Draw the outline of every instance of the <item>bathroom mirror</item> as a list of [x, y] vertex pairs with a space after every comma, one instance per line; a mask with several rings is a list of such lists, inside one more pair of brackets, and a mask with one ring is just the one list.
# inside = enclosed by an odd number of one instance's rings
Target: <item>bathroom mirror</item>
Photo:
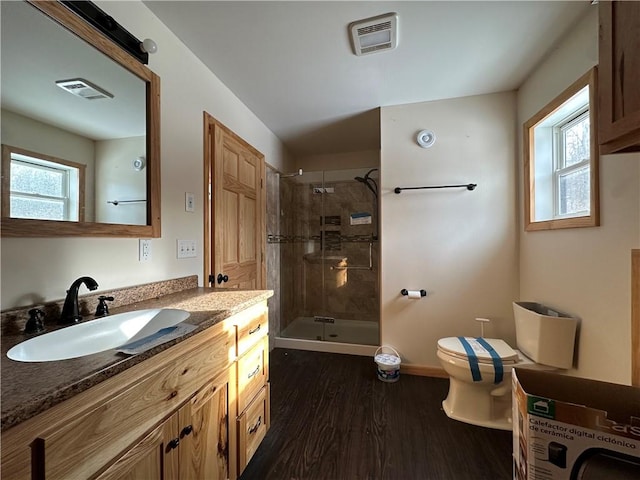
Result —
[[81, 236], [160, 237], [160, 168], [159, 141], [160, 83], [157, 75], [60, 2], [40, 1], [1, 2], [2, 134], [2, 236], [25, 237]]

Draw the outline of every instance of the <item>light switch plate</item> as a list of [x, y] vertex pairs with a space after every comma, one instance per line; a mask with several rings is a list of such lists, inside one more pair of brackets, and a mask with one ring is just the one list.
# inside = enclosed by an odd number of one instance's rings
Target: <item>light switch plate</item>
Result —
[[177, 258], [192, 258], [197, 256], [196, 245], [196, 240], [177, 240]]
[[185, 195], [185, 211], [190, 212], [194, 212], [195, 210], [195, 194], [193, 193], [186, 192]]

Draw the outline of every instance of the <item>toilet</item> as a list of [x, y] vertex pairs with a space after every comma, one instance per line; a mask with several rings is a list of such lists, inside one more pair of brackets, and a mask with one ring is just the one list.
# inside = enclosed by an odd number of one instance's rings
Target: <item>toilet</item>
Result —
[[442, 403], [444, 411], [450, 418], [475, 425], [504, 430], [512, 430], [511, 385], [511, 372], [514, 367], [553, 371], [572, 368], [573, 362], [577, 319], [537, 303], [527, 302], [513, 302], [517, 350], [513, 348], [502, 339], [462, 337], [449, 337], [438, 340], [437, 357], [450, 379], [448, 395]]

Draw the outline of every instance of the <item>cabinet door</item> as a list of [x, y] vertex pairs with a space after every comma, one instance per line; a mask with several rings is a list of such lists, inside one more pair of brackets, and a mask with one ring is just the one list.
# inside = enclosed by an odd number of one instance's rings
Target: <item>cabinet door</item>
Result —
[[180, 445], [178, 449], [179, 453], [180, 479], [205, 479], [209, 480], [226, 479], [229, 475], [228, 403], [229, 385], [229, 375], [227, 371], [199, 391], [179, 412], [180, 425], [179, 429]]
[[177, 413], [155, 429], [141, 441], [128, 451], [118, 460], [105, 471], [96, 478], [100, 480], [178, 480], [178, 446], [175, 440], [178, 427], [178, 415]]
[[599, 95], [600, 99], [599, 112], [599, 142], [602, 146], [601, 153], [613, 153], [623, 151], [640, 151], [640, 89], [638, 85], [640, 74], [640, 56], [638, 52], [640, 45], [640, 3], [632, 1], [604, 1], [599, 3], [600, 30], [599, 35]]

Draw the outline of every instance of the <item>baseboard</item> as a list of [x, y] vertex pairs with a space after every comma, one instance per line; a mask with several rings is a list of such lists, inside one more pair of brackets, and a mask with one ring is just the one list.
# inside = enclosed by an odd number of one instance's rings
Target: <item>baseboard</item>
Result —
[[[373, 357], [377, 350], [377, 346], [345, 344], [329, 342], [295, 339], [279, 337], [275, 337], [274, 341], [269, 345], [273, 348], [284, 348], [332, 353], [338, 353]], [[444, 369], [440, 367], [427, 366], [410, 364], [401, 364], [400, 370], [401, 374], [439, 378], [449, 378]]]
[[409, 365], [401, 364], [400, 370], [402, 374], [431, 377], [440, 378], [448, 378], [448, 375], [443, 368], [439, 367], [417, 365], [407, 364]]

